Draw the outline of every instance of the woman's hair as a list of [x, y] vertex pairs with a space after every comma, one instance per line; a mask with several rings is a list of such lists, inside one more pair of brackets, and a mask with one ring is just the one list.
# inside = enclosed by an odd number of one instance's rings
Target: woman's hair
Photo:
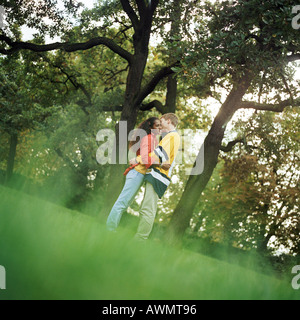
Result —
[[140, 146], [140, 142], [143, 137], [151, 133], [151, 128], [152, 130], [156, 120], [159, 120], [159, 118], [155, 117], [151, 117], [139, 124], [138, 128], [134, 130], [131, 136], [129, 144], [129, 148], [130, 148], [134, 145], [135, 153], [139, 148]]

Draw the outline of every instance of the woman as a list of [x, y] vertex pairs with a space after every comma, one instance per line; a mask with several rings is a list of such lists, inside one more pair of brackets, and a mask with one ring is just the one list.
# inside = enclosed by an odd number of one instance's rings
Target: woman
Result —
[[122, 191], [110, 212], [106, 225], [108, 230], [113, 231], [118, 227], [121, 218], [124, 211], [128, 208], [142, 184], [143, 184], [144, 178], [147, 168], [151, 166], [151, 160], [148, 155], [153, 151], [158, 144], [157, 136], [160, 132], [160, 120], [155, 117], [151, 117], [139, 125], [138, 130], [136, 130], [133, 138], [129, 146], [131, 150], [136, 150], [136, 156], [142, 159], [143, 164], [139, 163], [133, 164], [123, 173], [127, 177]]

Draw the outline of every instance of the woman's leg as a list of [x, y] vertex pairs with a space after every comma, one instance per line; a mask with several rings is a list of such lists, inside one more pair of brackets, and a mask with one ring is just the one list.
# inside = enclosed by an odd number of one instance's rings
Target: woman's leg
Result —
[[144, 180], [144, 175], [140, 173], [133, 169], [127, 174], [125, 184], [122, 191], [114, 205], [108, 217], [106, 225], [108, 230], [113, 231], [118, 227], [121, 218], [124, 211], [128, 208], [142, 184]]

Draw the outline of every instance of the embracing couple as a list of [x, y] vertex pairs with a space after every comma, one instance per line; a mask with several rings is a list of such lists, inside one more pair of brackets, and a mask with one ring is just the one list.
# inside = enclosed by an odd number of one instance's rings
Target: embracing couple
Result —
[[[137, 131], [139, 136], [134, 136], [129, 147], [136, 150], [136, 157], [130, 160], [130, 166], [124, 173], [126, 176], [125, 184], [107, 219], [107, 229], [114, 232], [118, 226], [123, 213], [130, 205], [141, 186], [145, 181], [145, 192], [143, 201], [140, 210], [140, 220], [135, 238], [142, 240], [147, 240], [152, 230], [156, 214], [158, 199], [161, 199], [170, 183], [172, 171], [175, 163], [174, 161], [180, 145], [180, 137], [176, 129], [178, 123], [178, 119], [176, 115], [172, 113], [168, 113], [163, 115], [160, 119], [153, 117], [146, 120], [139, 126]], [[158, 142], [157, 136], [161, 134], [163, 138]]]

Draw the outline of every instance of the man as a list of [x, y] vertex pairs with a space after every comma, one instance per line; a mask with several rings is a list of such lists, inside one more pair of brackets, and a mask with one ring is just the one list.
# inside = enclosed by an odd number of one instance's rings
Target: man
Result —
[[[146, 164], [145, 164], [148, 169], [144, 178], [146, 182], [145, 187], [145, 193], [142, 205], [140, 211], [140, 220], [137, 232], [135, 238], [143, 240], [147, 240], [152, 230], [156, 214], [158, 198], [162, 198], [171, 180], [171, 176], [175, 163], [174, 161], [178, 151], [180, 143], [180, 137], [176, 129], [178, 123], [178, 119], [176, 115], [172, 113], [169, 113], [162, 116], [160, 120], [162, 130], [166, 132], [163, 138], [157, 147], [149, 156], [150, 161]], [[140, 156], [135, 159], [135, 163], [143, 163]], [[165, 166], [167, 162], [170, 166]]]

